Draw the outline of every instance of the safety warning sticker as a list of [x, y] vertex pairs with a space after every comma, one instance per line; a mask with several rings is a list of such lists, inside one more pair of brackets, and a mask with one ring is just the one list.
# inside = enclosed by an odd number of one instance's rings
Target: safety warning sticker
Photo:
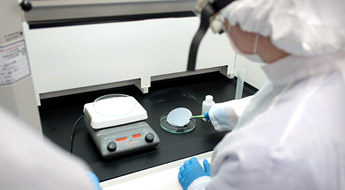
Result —
[[21, 40], [14, 43], [9, 44], [4, 46], [0, 46], [0, 85], [6, 85], [15, 83], [31, 75], [27, 54], [25, 42], [24, 40]]

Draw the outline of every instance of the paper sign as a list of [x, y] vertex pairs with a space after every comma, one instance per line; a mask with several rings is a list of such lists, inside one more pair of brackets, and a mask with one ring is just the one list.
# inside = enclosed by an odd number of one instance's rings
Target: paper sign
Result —
[[31, 75], [30, 69], [27, 57], [26, 47], [25, 42], [24, 40], [20, 40], [20, 41], [3, 46], [0, 46], [0, 85], [5, 85], [12, 84], [21, 80]]

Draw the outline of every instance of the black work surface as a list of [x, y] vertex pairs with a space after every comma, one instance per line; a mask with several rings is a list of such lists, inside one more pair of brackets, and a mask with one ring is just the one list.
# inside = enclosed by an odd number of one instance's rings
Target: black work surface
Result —
[[[148, 118], [146, 121], [158, 135], [161, 141], [157, 148], [106, 160], [102, 158], [95, 145], [82, 120], [78, 123], [74, 134], [73, 153], [82, 159], [86, 161], [99, 178], [102, 181], [117, 177], [170, 162], [195, 155], [213, 150], [216, 145], [224, 136], [225, 132], [220, 133], [214, 130], [211, 123], [205, 122], [199, 119], [194, 130], [185, 134], [174, 134], [164, 131], [160, 126], [159, 120], [161, 115], [168, 112], [177, 107], [185, 107], [190, 109], [194, 115], [200, 114], [202, 102], [206, 95], [213, 95], [215, 102], [222, 102], [234, 99], [235, 91], [236, 81], [228, 78], [219, 73], [209, 73], [200, 75], [154, 82], [152, 83], [148, 94], [142, 94], [141, 91], [134, 86], [123, 87], [104, 90], [60, 97], [42, 100], [40, 108], [40, 114], [44, 134], [58, 145], [67, 150], [69, 149], [71, 131], [74, 124], [79, 117], [83, 115], [83, 108], [84, 104], [92, 102], [97, 98], [104, 95], [118, 93], [130, 95], [137, 99], [140, 104], [145, 108], [148, 114]], [[244, 87], [244, 97], [256, 92], [250, 88]]]

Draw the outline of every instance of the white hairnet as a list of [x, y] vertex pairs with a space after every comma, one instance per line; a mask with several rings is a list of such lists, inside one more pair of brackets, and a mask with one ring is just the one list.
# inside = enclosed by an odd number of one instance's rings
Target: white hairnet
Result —
[[239, 0], [232, 3], [222, 10], [222, 16], [228, 20], [230, 25], [239, 24], [243, 31], [258, 33], [264, 36], [269, 36], [273, 44], [279, 48], [289, 53], [297, 55], [314, 55], [330, 53], [345, 50], [345, 0]]

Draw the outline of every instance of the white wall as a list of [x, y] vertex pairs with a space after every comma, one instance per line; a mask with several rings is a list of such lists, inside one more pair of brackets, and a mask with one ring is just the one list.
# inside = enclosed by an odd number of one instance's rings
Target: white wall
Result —
[[[89, 25], [40, 29], [29, 30], [26, 25], [25, 32], [31, 68], [37, 94], [41, 94], [112, 83], [136, 79], [141, 79], [143, 85], [149, 87], [151, 77], [156, 76], [185, 72], [187, 64], [188, 54], [192, 38], [198, 28], [199, 18], [191, 17], [187, 18], [180, 18], [158, 19], [130, 22], [125, 22]], [[197, 61], [197, 70], [219, 67], [229, 65], [229, 71], [233, 71], [235, 63], [235, 54], [231, 47], [226, 35], [216, 35], [209, 31], [200, 46]], [[257, 69], [240, 61], [240, 66], [248, 68], [247, 76], [253, 86], [260, 86], [256, 81]]]

